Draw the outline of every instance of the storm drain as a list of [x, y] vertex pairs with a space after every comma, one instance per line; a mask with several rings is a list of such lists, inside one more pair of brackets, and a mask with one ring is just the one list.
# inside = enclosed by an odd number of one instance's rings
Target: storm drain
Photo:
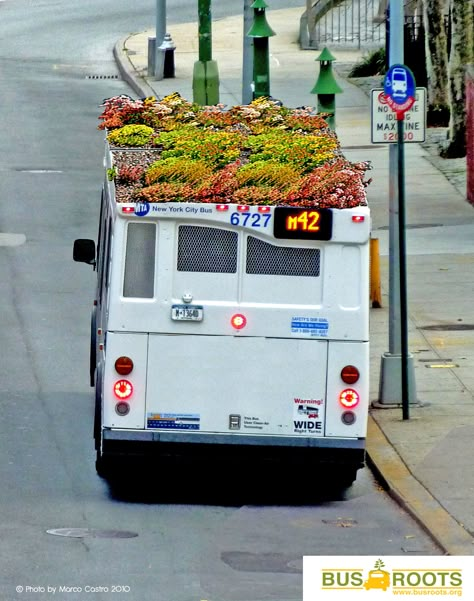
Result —
[[117, 530], [92, 529], [84, 528], [58, 528], [56, 529], [51, 529], [46, 531], [48, 534], [65, 537], [76, 538], [131, 538], [138, 537], [138, 533], [129, 531]]
[[338, 518], [334, 520], [327, 520], [323, 519], [322, 521], [324, 524], [331, 525], [343, 528], [349, 528], [354, 526], [357, 525], [357, 521], [355, 519], [349, 518]]
[[236, 551], [221, 552], [221, 558], [223, 562], [236, 571], [247, 572], [289, 573], [298, 574], [302, 574], [302, 563], [301, 556], [277, 553], [256, 553]]
[[100, 75], [88, 75], [84, 78], [89, 79], [98, 80], [98, 79], [102, 80], [107, 79], [107, 80], [112, 79], [117, 80], [119, 79], [119, 75], [118, 74], [108, 75], [102, 75], [98, 74]]
[[[442, 227], [443, 225], [444, 224], [436, 223], [432, 223], [430, 224], [406, 224], [406, 229], [422, 229], [433, 228]], [[377, 228], [377, 230], [389, 230], [389, 225], [385, 226], [382, 226]]]

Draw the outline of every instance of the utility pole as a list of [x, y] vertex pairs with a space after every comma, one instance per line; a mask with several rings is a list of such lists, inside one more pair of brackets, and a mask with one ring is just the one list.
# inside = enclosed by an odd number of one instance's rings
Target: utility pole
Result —
[[253, 0], [244, 0], [243, 25], [243, 54], [242, 77], [242, 104], [250, 104], [253, 98], [253, 91], [252, 87], [253, 79], [253, 38], [246, 36], [251, 27], [253, 22], [253, 11], [251, 7]]
[[211, 6], [211, 0], [199, 0], [198, 7], [198, 25], [199, 47], [199, 60], [195, 62], [193, 74], [193, 98], [194, 102], [202, 106], [219, 104], [219, 78], [218, 69], [216, 61], [212, 60], [212, 29]]
[[[403, 155], [399, 157], [400, 149], [400, 144], [389, 144], [389, 352], [382, 354], [379, 399], [375, 407], [398, 406], [402, 404], [404, 393], [409, 395], [405, 403], [416, 403], [416, 393], [413, 358], [406, 348], [402, 349], [402, 341], [406, 341], [407, 332], [402, 330], [407, 328], [407, 314], [401, 315], [401, 294], [406, 295], [406, 290], [401, 289], [401, 279], [405, 280], [404, 268], [400, 273], [400, 230], [399, 223], [400, 207], [399, 202], [401, 197], [404, 202], [403, 185]], [[389, 66], [404, 63], [404, 17], [403, 0], [391, 0], [390, 5], [389, 20]], [[404, 420], [408, 417], [404, 413]], [[404, 207], [402, 209], [404, 217]]]
[[155, 49], [155, 64], [154, 75], [157, 80], [162, 80], [164, 76], [164, 51], [161, 47], [165, 38], [166, 30], [166, 0], [156, 0], [156, 26]]

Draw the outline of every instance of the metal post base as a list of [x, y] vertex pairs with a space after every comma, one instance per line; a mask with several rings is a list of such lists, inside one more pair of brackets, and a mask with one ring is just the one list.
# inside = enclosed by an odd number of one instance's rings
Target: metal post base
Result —
[[[402, 356], [388, 353], [383, 353], [381, 360], [381, 370], [379, 394], [379, 399], [371, 404], [373, 408], [393, 408], [402, 406], [402, 378], [401, 374], [402, 366]], [[416, 387], [414, 369], [413, 357], [411, 353], [408, 354], [408, 379], [409, 401], [409, 405], [421, 406], [422, 404], [416, 399]]]
[[156, 55], [156, 38], [149, 37], [148, 40], [148, 54], [147, 73], [148, 77], [152, 77], [155, 75]]

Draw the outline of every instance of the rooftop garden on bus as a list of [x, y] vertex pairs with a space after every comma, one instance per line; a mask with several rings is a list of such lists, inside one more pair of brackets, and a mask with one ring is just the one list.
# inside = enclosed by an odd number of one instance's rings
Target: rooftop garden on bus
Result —
[[191, 103], [175, 93], [160, 100], [153, 98], [134, 100], [127, 96], [117, 96], [104, 101], [99, 128], [105, 130], [113, 157], [113, 167], [107, 175], [115, 181], [117, 201], [122, 202], [177, 202], [232, 203], [251, 205], [261, 204], [345, 208], [367, 204], [365, 189], [370, 180], [364, 179], [369, 163], [352, 163], [343, 156], [336, 134], [330, 130], [325, 120], [310, 107], [290, 109], [271, 99], [260, 98], [247, 105], [235, 106], [228, 109], [222, 105], [202, 107]]

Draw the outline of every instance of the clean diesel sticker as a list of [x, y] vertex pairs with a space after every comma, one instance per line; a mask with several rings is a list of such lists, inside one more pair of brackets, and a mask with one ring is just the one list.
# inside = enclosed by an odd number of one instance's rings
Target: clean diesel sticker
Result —
[[183, 430], [200, 430], [200, 414], [172, 413], [147, 413], [147, 428], [152, 429]]
[[329, 325], [327, 318], [313, 317], [293, 317], [291, 321], [291, 333], [301, 335], [312, 337], [327, 337]]

